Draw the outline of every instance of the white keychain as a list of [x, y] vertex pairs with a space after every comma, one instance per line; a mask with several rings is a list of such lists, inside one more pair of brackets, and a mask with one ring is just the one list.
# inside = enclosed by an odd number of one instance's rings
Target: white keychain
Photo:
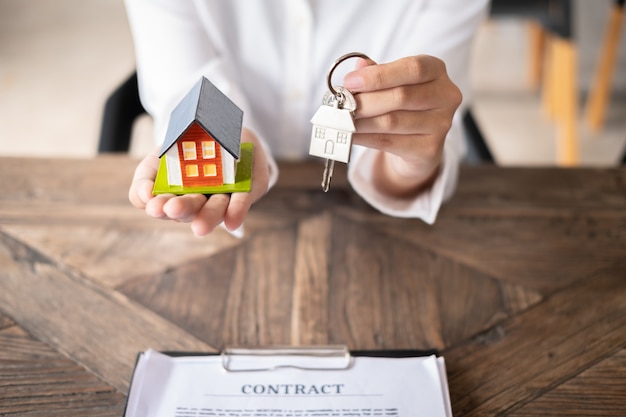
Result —
[[340, 63], [350, 58], [359, 58], [369, 59], [365, 54], [355, 52], [344, 55], [336, 60], [327, 75], [327, 84], [329, 89], [323, 97], [322, 104], [311, 119], [312, 129], [309, 154], [326, 159], [321, 187], [326, 192], [329, 188], [335, 161], [349, 163], [352, 144], [352, 135], [356, 130], [354, 122], [354, 112], [356, 108], [356, 102], [354, 97], [348, 90], [341, 86], [333, 86], [331, 81], [333, 72]]

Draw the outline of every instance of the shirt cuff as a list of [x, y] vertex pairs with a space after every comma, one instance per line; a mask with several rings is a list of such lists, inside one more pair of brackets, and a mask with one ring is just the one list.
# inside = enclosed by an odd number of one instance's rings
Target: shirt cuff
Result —
[[442, 203], [451, 197], [456, 187], [460, 160], [462, 156], [463, 149], [447, 140], [444, 146], [444, 153], [442, 163], [438, 175], [429, 189], [425, 190], [417, 196], [412, 198], [393, 198], [381, 193], [373, 185], [373, 177], [376, 173], [374, 166], [376, 155], [378, 151], [355, 146], [353, 150], [352, 160], [348, 169], [348, 179], [354, 189], [366, 202], [379, 211], [387, 215], [404, 218], [418, 218], [429, 224], [434, 223]]

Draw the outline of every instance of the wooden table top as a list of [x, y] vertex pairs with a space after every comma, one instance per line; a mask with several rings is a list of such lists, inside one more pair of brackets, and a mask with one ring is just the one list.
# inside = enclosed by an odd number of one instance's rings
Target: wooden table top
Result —
[[92, 160], [0, 158], [0, 416], [121, 416], [136, 354], [149, 348], [161, 350], [214, 351], [225, 345], [274, 345], [344, 344], [353, 349], [437, 349], [445, 357], [454, 416], [626, 415], [626, 169], [588, 169], [463, 167], [458, 190], [431, 227], [418, 220], [390, 218], [373, 211], [345, 184], [345, 170], [338, 166], [329, 194], [319, 190], [320, 164], [283, 164], [280, 183], [249, 213], [244, 239], [236, 239], [220, 229], [204, 239], [194, 238], [186, 224], [151, 219], [128, 203], [127, 188], [136, 162], [126, 157], [103, 156]]

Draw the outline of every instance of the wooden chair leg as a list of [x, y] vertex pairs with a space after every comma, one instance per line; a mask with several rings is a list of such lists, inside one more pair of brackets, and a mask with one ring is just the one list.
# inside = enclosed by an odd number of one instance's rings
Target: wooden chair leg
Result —
[[546, 39], [546, 47], [543, 67], [544, 75], [541, 94], [542, 106], [544, 112], [550, 119], [554, 119], [556, 117], [557, 109], [555, 87], [558, 78], [557, 69], [555, 64], [556, 60], [556, 49], [553, 35], [548, 35]]
[[534, 89], [539, 88], [542, 78], [544, 59], [545, 31], [540, 24], [532, 20], [528, 21], [528, 59], [529, 63], [528, 70], [528, 78], [530, 86]]
[[604, 126], [608, 104], [610, 101], [610, 92], [613, 72], [619, 50], [619, 41], [621, 29], [624, 21], [624, 6], [618, 2], [613, 8], [602, 45], [601, 53], [587, 101], [585, 112], [585, 118], [592, 131], [596, 132], [601, 131]]
[[557, 126], [556, 163], [562, 166], [570, 166], [577, 165], [580, 159], [579, 151], [578, 112], [579, 103], [578, 90], [577, 52], [575, 44], [570, 40], [554, 35], [548, 35], [546, 39], [546, 53], [542, 94], [542, 104], [545, 112], [550, 119], [555, 121]]
[[557, 87], [555, 93], [558, 97], [557, 114], [558, 135], [557, 144], [557, 164], [564, 166], [569, 166], [578, 165], [580, 156], [579, 151], [578, 118], [579, 107], [578, 84], [578, 73], [577, 48], [573, 41], [561, 38], [556, 38], [555, 42], [557, 63], [556, 64], [558, 76]]

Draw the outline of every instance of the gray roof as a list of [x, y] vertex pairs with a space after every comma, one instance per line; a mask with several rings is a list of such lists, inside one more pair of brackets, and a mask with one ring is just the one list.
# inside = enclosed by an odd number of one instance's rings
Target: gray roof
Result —
[[226, 150], [237, 159], [239, 158], [241, 132], [242, 126], [243, 112], [226, 96], [206, 78], [202, 77], [186, 95], [171, 113], [166, 135], [158, 156], [163, 156], [167, 151], [191, 125], [195, 121]]

